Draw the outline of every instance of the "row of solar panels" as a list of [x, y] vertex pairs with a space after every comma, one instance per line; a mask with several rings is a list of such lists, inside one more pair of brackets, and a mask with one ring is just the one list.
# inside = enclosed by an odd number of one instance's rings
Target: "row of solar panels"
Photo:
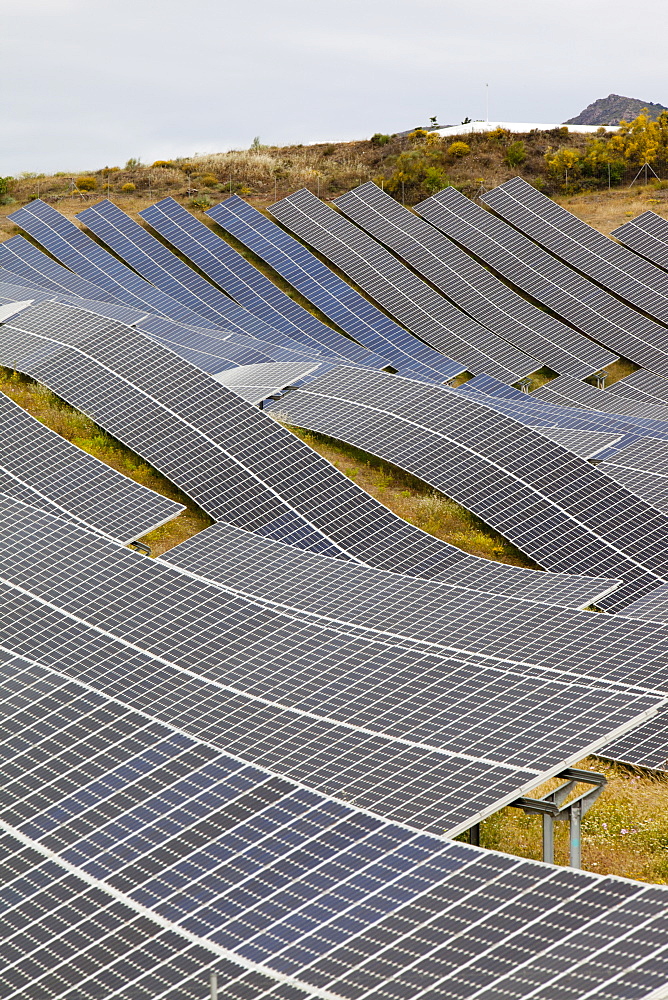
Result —
[[[618, 880], [566, 873], [539, 865], [532, 867], [544, 875], [535, 888], [528, 875], [528, 864], [517, 859], [502, 859], [502, 871], [510, 861], [511, 870], [505, 883], [493, 861], [490, 871], [477, 865], [481, 857], [488, 866], [490, 856], [462, 846], [468, 866], [462, 882], [445, 877], [424, 845], [419, 867], [412, 853], [406, 868], [406, 853], [388, 851], [393, 834], [383, 832], [382, 857], [369, 829], [356, 815], [349, 826], [360, 826], [346, 841], [345, 817], [329, 813], [318, 824], [318, 803], [307, 802], [308, 816], [292, 822], [287, 797], [290, 790], [277, 789], [270, 775], [254, 775], [253, 792], [241, 801], [245, 788], [229, 782], [223, 772], [227, 761], [216, 758], [219, 798], [212, 804], [207, 795], [199, 806], [197, 801], [197, 784], [181, 771], [174, 772], [185, 788], [175, 788], [171, 780], [164, 795], [153, 794], [152, 809], [146, 810], [144, 787], [137, 781], [135, 814], [129, 809], [125, 786], [116, 784], [113, 776], [99, 791], [90, 788], [98, 774], [109, 775], [109, 764], [100, 761], [101, 771], [83, 771], [85, 793], [77, 805], [72, 796], [67, 801], [65, 813], [73, 818], [62, 820], [62, 786], [54, 779], [54, 796], [51, 813], [42, 786], [39, 807], [46, 814], [27, 812], [23, 802], [11, 818], [21, 819], [31, 843], [45, 839], [44, 855], [53, 866], [44, 876], [29, 880], [31, 893], [34, 885], [46, 887], [47, 899], [53, 900], [53, 881], [59, 884], [57, 867], [61, 856], [70, 867], [67, 889], [71, 889], [73, 876], [83, 873], [85, 890], [95, 890], [97, 902], [106, 915], [104, 892], [111, 887], [119, 910], [126, 904], [125, 893], [132, 900], [115, 924], [96, 915], [91, 928], [109, 927], [109, 937], [119, 943], [106, 965], [125, 962], [122, 975], [128, 978], [114, 980], [120, 990], [141, 980], [150, 992], [151, 986], [145, 983], [150, 946], [133, 965], [122, 948], [142, 916], [142, 929], [150, 940], [156, 924], [151, 922], [154, 913], [180, 932], [171, 937], [171, 950], [164, 947], [160, 955], [160, 976], [164, 962], [164, 993], [177, 994], [178, 985], [171, 986], [179, 977], [202, 983], [202, 971], [211, 955], [227, 960], [220, 984], [229, 990], [229, 996], [309, 996], [308, 989], [316, 990], [315, 995], [442, 996], [445, 994], [492, 996], [503, 990], [508, 995], [525, 996], [528, 982], [532, 995], [551, 997], [567, 986], [572, 970], [565, 975], [560, 967], [555, 972], [547, 972], [550, 953], [563, 949], [564, 925], [579, 943], [591, 935], [591, 949], [584, 944], [581, 975], [586, 969], [592, 991], [604, 990], [607, 996], [645, 995], [664, 981], [660, 958], [647, 948], [647, 935], [659, 933], [657, 947], [661, 947], [658, 914], [666, 910], [662, 890], [641, 888]], [[18, 608], [23, 612], [23, 621], [38, 621], [37, 607], [26, 599], [27, 592], [44, 615], [49, 608], [48, 635], [20, 636], [48, 658], [56, 656], [66, 675], [85, 670], [86, 692], [107, 682], [111, 691], [135, 692], [140, 707], [141, 725], [146, 729], [158, 705], [163, 712], [177, 711], [181, 729], [193, 725], [208, 727], [204, 730], [207, 747], [223, 733], [229, 739], [233, 729], [220, 715], [220, 681], [208, 699], [203, 686], [186, 690], [185, 677], [202, 668], [211, 678], [217, 669], [214, 660], [192, 647], [192, 657], [187, 645], [193, 627], [188, 626], [197, 607], [197, 627], [210, 616], [217, 649], [220, 641], [216, 626], [223, 619], [213, 593], [205, 600], [200, 584], [196, 597], [188, 597], [183, 580], [161, 578], [164, 590], [156, 586], [157, 578], [145, 583], [142, 571], [122, 572], [110, 549], [101, 552], [101, 542], [76, 536], [47, 517], [37, 526], [33, 512], [8, 511], [7, 566], [20, 575], [14, 586], [6, 621], [14, 629]], [[662, 641], [659, 627], [642, 626], [636, 631], [650, 644], [642, 652], [637, 648], [638, 672], [635, 681], [641, 686], [634, 692], [625, 685], [629, 665], [628, 635], [620, 628], [620, 619], [609, 620], [620, 630], [618, 642], [610, 643], [611, 633], [605, 632], [605, 642], [594, 643], [589, 632], [589, 653], [598, 651], [599, 660], [617, 655], [620, 684], [596, 693], [598, 701], [591, 706], [591, 725], [609, 733], [615, 719], [615, 707], [626, 719], [631, 711], [658, 704], [661, 680], [656, 667], [662, 661], [656, 644]], [[105, 747], [100, 742], [105, 721], [111, 734], [114, 719], [94, 714], [98, 704], [84, 704], [81, 717], [73, 707], [74, 690], [66, 690], [64, 710], [55, 701], [42, 707], [53, 708], [53, 723], [62, 722], [54, 748], [64, 745], [63, 765], [70, 780], [79, 760], [89, 762], [92, 750], [103, 754]], [[274, 754], [272, 770], [288, 758], [288, 747], [297, 753], [291, 763], [294, 773], [304, 776], [304, 756], [313, 744], [307, 742], [306, 719], [315, 714], [312, 700], [305, 711], [302, 706], [299, 738], [285, 719], [284, 741], [269, 751], [270, 739], [281, 727], [268, 722], [266, 732], [260, 730], [260, 716], [237, 698], [230, 705], [239, 741], [233, 746], [248, 761], [255, 751], [243, 730], [243, 715], [250, 719], [263, 738], [264, 750]], [[92, 981], [98, 971], [92, 958], [85, 966], [80, 937], [74, 937], [68, 952], [66, 914], [62, 924], [62, 952], [46, 949], [47, 960], [58, 966], [55, 979], [49, 980], [51, 970], [40, 967], [38, 988], [44, 990], [44, 983], [56, 996], [66, 995], [69, 974], [74, 989], [80, 989], [81, 962]], [[528, 700], [522, 702], [522, 730], [528, 715], [534, 712], [538, 724], [533, 736], [541, 736], [530, 752], [535, 757], [539, 745], [545, 755], [548, 741], [565, 734], [558, 728], [557, 717], [542, 718], [541, 707], [548, 707], [547, 686], [540, 687], [538, 677], [526, 672], [525, 690], [520, 683], [507, 690], [512, 700], [517, 695]], [[466, 683], [470, 680], [478, 691], [488, 676], [488, 688], [499, 712], [493, 718], [497, 725], [505, 717], [502, 702], [496, 700], [500, 683], [505, 689], [510, 681], [507, 672], [502, 679], [493, 661], [483, 664], [488, 675], [481, 669], [481, 659], [461, 665], [458, 684], [460, 703], [453, 701], [450, 717], [442, 716], [446, 732], [456, 735], [453, 727], [466, 701]], [[424, 694], [427, 679], [424, 669], [416, 683], [413, 665], [417, 662], [413, 646], [408, 652], [406, 674], [398, 673], [399, 661], [384, 659], [378, 648], [378, 671], [370, 681], [381, 683], [381, 693], [388, 695], [387, 676], [401, 685], [401, 714], [388, 702], [388, 712], [381, 716], [385, 725], [404, 724], [404, 698], [409, 690]], [[339, 700], [348, 708], [353, 678], [365, 681], [368, 656], [356, 661], [349, 626], [345, 627], [347, 673], [341, 673], [342, 662], [331, 662], [331, 711], [335, 719]], [[267, 644], [261, 635], [257, 636], [258, 669], [250, 681], [259, 696], [257, 699], [268, 710], [261, 685], [271, 683], [273, 695], [277, 676], [282, 676], [281, 660], [274, 652], [271, 675], [267, 673]], [[96, 650], [96, 641], [119, 635], [119, 622], [126, 622], [133, 630], [126, 648], [131, 648], [132, 666], [124, 673], [122, 666], [123, 650]], [[296, 648], [305, 655], [316, 648], [307, 628], [297, 632], [293, 622], [286, 648], [290, 675], [293, 667]], [[518, 718], [518, 701], [513, 701], [508, 716], [507, 745], [514, 755], [521, 754], [528, 741], [512, 721]], [[53, 760], [54, 746], [40, 718], [38, 739], [29, 728], [20, 748], [37, 746], [48, 760]], [[19, 942], [11, 989], [21, 991], [31, 971]], [[311, 734], [318, 747], [331, 744], [338, 748], [338, 756], [332, 759], [339, 770], [342, 766], [342, 738], [336, 744], [331, 731], [324, 738], [315, 725]], [[550, 673], [553, 706], [573, 700], [574, 690], [560, 696], [555, 686], [566, 681], [561, 671]], [[330, 564], [351, 575], [359, 568], [354, 565], [296, 552], [301, 563], [304, 558]], [[58, 307], [41, 307], [57, 311], [49, 315], [52, 326], [59, 321], [59, 335], [74, 324], [70, 312], [66, 324]], [[581, 622], [585, 632], [605, 616], [572, 615], [571, 629]], [[176, 636], [170, 618], [161, 620], [162, 609], [184, 608]], [[333, 629], [321, 634], [319, 648], [332, 658]], [[235, 603], [231, 628], [244, 633], [244, 618], [239, 603]], [[118, 830], [141, 831], [142, 838], [131, 846], [126, 839], [118, 843]], [[123, 703], [122, 739], [137, 748], [129, 738], [131, 720]], [[165, 661], [175, 656], [186, 658], [180, 661], [178, 681], [170, 675]], [[78, 719], [88, 719], [96, 741], [93, 747], [86, 740]], [[399, 808], [396, 784], [386, 785], [388, 807]], [[237, 684], [247, 660], [240, 657], [225, 668], [233, 671]], [[507, 646], [508, 622], [499, 621], [499, 652]], [[110, 601], [108, 581], [130, 581]], [[292, 977], [279, 986], [269, 986], [266, 972]], [[304, 660], [305, 697], [313, 699], [308, 663]], [[390, 755], [394, 778], [402, 758], [398, 744]], [[479, 755], [475, 760], [482, 765], [487, 781], [494, 778], [489, 760]], [[73, 761], [71, 753], [73, 732], [81, 739], [80, 757]], [[352, 789], [348, 783], [344, 793], [347, 797], [369, 794], [367, 785]], [[114, 794], [127, 811], [122, 815], [108, 811]], [[635, 933], [641, 945], [637, 961], [628, 962]], [[155, 596], [156, 614], [147, 620], [146, 595]], [[561, 661], [564, 634], [554, 643], [554, 662]], [[86, 338], [85, 351], [96, 355], [95, 331]], [[245, 837], [240, 825], [252, 811], [260, 823], [250, 823]], [[246, 973], [233, 964], [242, 959], [264, 965], [251, 967]], [[141, 664], [141, 656], [147, 655], [140, 643], [138, 653], [134, 644], [144, 642], [155, 662]], [[345, 855], [346, 843], [362, 841], [362, 850]], [[80, 622], [75, 648], [86, 655], [72, 653], [73, 623]], [[409, 756], [400, 775], [405, 782], [414, 762]], [[553, 620], [553, 610], [543, 609], [543, 630]], [[162, 735], [167, 740], [169, 734], [153, 730], [150, 733], [151, 748]], [[188, 415], [196, 426], [202, 414], [195, 405]], [[331, 766], [328, 775], [322, 755], [319, 760], [324, 780], [333, 779]], [[364, 711], [369, 689], [360, 688], [360, 709]], [[104, 806], [96, 811], [91, 791], [102, 796]], [[209, 953], [195, 952], [198, 939], [209, 944]], [[507, 601], [506, 611], [516, 614], [521, 602]], [[278, 690], [292, 707], [295, 703], [288, 688]], [[57, 595], [56, 606], [63, 608], [63, 618], [54, 614], [54, 600], [45, 595]], [[48, 562], [46, 552], [60, 551], [58, 562]], [[440, 590], [433, 595], [437, 601], [442, 596], [443, 584], [425, 584]], [[518, 636], [518, 649], [526, 648], [526, 632]], [[460, 634], [468, 630], [467, 615], [461, 616]], [[509, 949], [517, 948], [518, 960], [508, 962]], [[357, 744], [351, 761], [360, 760], [361, 744]], [[205, 873], [201, 885], [193, 876], [195, 869]], [[425, 773], [429, 783], [435, 781], [435, 767]], [[78, 926], [85, 909], [72, 911]], [[580, 669], [583, 650], [572, 651]], [[600, 896], [586, 896], [595, 886], [600, 886]], [[554, 935], [551, 938], [548, 911], [553, 915]], [[480, 635], [489, 636], [483, 615]], [[277, 849], [272, 851], [272, 830], [276, 830]], [[128, 355], [136, 367], [134, 342]], [[73, 367], [82, 354], [65, 359]], [[551, 880], [567, 874], [564, 886]], [[227, 842], [221, 842], [223, 831], [232, 829]], [[144, 562], [129, 552], [121, 558]], [[215, 849], [208, 847], [207, 837], [215, 837]], [[600, 675], [610, 678], [610, 662]], [[211, 530], [219, 535], [225, 525], [217, 525]], [[163, 765], [163, 759], [152, 758], [151, 765]], [[258, 835], [263, 837], [260, 857], [257, 845]], [[413, 792], [425, 795], [424, 783]], [[322, 661], [317, 665], [317, 676], [323, 675]], [[37, 780], [42, 780], [38, 762], [35, 768]], [[490, 717], [483, 704], [480, 718]], [[370, 640], [366, 632], [352, 638]], [[90, 370], [81, 372], [81, 379], [90, 378]], [[257, 538], [257, 544], [279, 545]], [[211, 771], [203, 776], [210, 788]], [[343, 780], [351, 781], [350, 771], [344, 772]], [[232, 796], [232, 810], [223, 810]], [[100, 378], [95, 389], [105, 392]], [[177, 589], [184, 600], [174, 602]], [[419, 703], [414, 722], [420, 724]], [[122, 764], [118, 765], [119, 779], [123, 781]], [[370, 739], [363, 749], [373, 752]], [[358, 663], [363, 665], [364, 678], [359, 675]], [[370, 756], [364, 759], [368, 777]], [[484, 788], [484, 779], [471, 778]], [[262, 620], [256, 609], [252, 621]], [[118, 762], [115, 742], [112, 759]], [[369, 581], [358, 580], [358, 590]], [[165, 678], [160, 686], [160, 664]], [[87, 814], [82, 828], [81, 809]], [[455, 907], [447, 905], [448, 892]], [[137, 367], [130, 374], [138, 381]], [[382, 771], [371, 772], [376, 781]], [[106, 825], [96, 834], [100, 820]], [[18, 900], [19, 921], [23, 902]], [[578, 730], [578, 741], [587, 734]], [[35, 714], [28, 710], [30, 725]], [[284, 587], [278, 594], [285, 601]], [[469, 958], [463, 941], [468, 940]], [[271, 634], [280, 643], [279, 632]], [[175, 938], [181, 940], [181, 955]], [[27, 799], [35, 792], [28, 787]], [[433, 700], [435, 689], [427, 689]], [[323, 829], [323, 837], [318, 839], [318, 830]], [[21, 345], [35, 349], [35, 343]], [[601, 913], [601, 899], [607, 900]], [[84, 324], [90, 327], [90, 314]], [[201, 887], [206, 883], [205, 899]]]

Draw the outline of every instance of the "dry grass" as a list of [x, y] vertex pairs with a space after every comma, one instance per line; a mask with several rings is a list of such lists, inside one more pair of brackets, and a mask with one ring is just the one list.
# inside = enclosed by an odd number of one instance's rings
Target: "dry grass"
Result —
[[66, 404], [45, 387], [22, 375], [0, 368], [0, 390], [10, 397], [44, 424], [82, 449], [123, 474], [160, 494], [186, 506], [185, 510], [174, 519], [144, 536], [141, 540], [151, 547], [153, 555], [158, 555], [201, 530], [212, 523], [211, 518], [179, 490], [139, 457], [96, 425], [92, 420]]
[[612, 230], [645, 211], [651, 210], [668, 219], [668, 189], [651, 184], [646, 185], [642, 184], [633, 187], [615, 188], [609, 191], [556, 197], [554, 200], [581, 219], [608, 236]]
[[[579, 763], [578, 767], [604, 773], [608, 781], [607, 787], [582, 821], [582, 867], [601, 874], [613, 874], [652, 883], [668, 883], [668, 776], [654, 775], [612, 764], [596, 757], [591, 757]], [[505, 808], [481, 824], [481, 846], [537, 860], [541, 859], [542, 839], [542, 825], [540, 816], [527, 816], [519, 809]], [[555, 823], [555, 863], [568, 865], [568, 823]], [[531, 792], [532, 796], [542, 795], [562, 782], [555, 780]], [[588, 786], [578, 786], [574, 794], [584, 792]]]

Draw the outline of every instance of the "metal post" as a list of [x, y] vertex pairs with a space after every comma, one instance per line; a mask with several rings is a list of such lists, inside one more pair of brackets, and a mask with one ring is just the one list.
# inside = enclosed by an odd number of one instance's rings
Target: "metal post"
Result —
[[277, 201], [277, 177], [275, 174], [275, 201]]
[[542, 855], [543, 862], [554, 864], [554, 817], [550, 814], [544, 813], [542, 817], [542, 838], [543, 842]]
[[405, 191], [404, 182], [403, 179], [401, 183], [402, 185], [402, 206], [405, 206]]
[[210, 1000], [218, 1000], [218, 976], [217, 972], [213, 971], [210, 974]]
[[611, 188], [611, 167], [609, 162], [608, 164], [608, 185], [609, 191]]
[[582, 800], [576, 800], [571, 805], [569, 810], [570, 816], [569, 832], [570, 836], [570, 867], [581, 869], [581, 834]]
[[230, 172], [229, 181], [229, 188], [230, 198], [232, 194], [232, 176]]

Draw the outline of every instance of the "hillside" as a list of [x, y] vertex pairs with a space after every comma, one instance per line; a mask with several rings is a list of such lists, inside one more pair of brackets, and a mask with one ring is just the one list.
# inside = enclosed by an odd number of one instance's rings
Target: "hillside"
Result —
[[567, 120], [564, 124], [585, 125], [617, 125], [623, 120], [629, 122], [645, 111], [651, 120], [656, 120], [662, 111], [668, 111], [666, 107], [660, 104], [614, 94], [610, 94], [605, 98], [598, 99], [588, 106], [575, 117]]

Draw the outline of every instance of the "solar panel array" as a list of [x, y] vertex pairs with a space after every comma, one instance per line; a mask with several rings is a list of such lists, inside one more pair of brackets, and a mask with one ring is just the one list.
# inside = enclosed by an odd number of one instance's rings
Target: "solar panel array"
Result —
[[[11, 879], [6, 917], [7, 997], [107, 997], [198, 997], [207, 967], [219, 970], [218, 986], [228, 998], [405, 997], [480, 996], [480, 989], [516, 996], [555, 996], [575, 971], [559, 959], [564, 946], [577, 939], [579, 961], [591, 987], [601, 986], [610, 1000], [641, 996], [664, 981], [665, 889], [538, 864], [415, 833], [271, 775], [136, 709], [126, 701], [70, 680], [64, 673], [18, 658], [4, 658], [1, 711], [11, 714], [13, 739], [5, 763], [10, 777], [3, 817], [2, 862]], [[30, 762], [29, 779], [11, 781]], [[45, 712], [41, 726], [34, 708]], [[24, 691], [37, 699], [33, 709]]]
[[531, 430], [458, 393], [407, 381], [399, 387], [396, 376], [337, 368], [281, 400], [279, 407], [291, 423], [344, 441], [402, 467], [471, 510], [543, 566], [552, 570], [583, 573], [597, 569], [625, 583], [601, 603], [605, 606], [621, 608], [639, 593], [656, 585], [653, 581], [667, 578], [668, 566], [660, 552], [668, 525], [653, 509], [600, 474], [596, 469]]
[[[486, 193], [482, 200], [496, 212], [527, 235], [603, 287], [652, 316], [664, 322], [668, 321], [668, 275], [661, 269], [654, 266], [608, 238], [557, 204], [519, 176]], [[665, 336], [664, 345], [668, 342], [668, 331]]]
[[650, 422], [660, 421], [668, 426], [668, 404], [659, 401], [655, 403], [630, 401], [605, 389], [599, 389], [587, 383], [579, 381], [569, 376], [562, 376], [549, 382], [532, 392], [533, 397], [549, 401], [557, 401], [557, 399], [564, 399], [584, 407], [607, 412], [642, 418]]
[[373, 367], [386, 367], [387, 360], [371, 354], [318, 319], [292, 299], [234, 249], [172, 198], [166, 198], [139, 213], [147, 223], [222, 289], [264, 321], [297, 341], [301, 340], [310, 345], [316, 344], [322, 353]]
[[282, 427], [172, 353], [129, 328], [59, 304], [45, 303], [31, 308], [3, 327], [0, 362], [33, 375], [129, 446], [190, 495], [211, 516], [299, 546], [422, 577], [477, 581], [480, 589], [506, 593], [508, 588], [559, 604], [583, 607], [611, 588], [615, 580], [546, 574], [476, 558], [402, 521]]
[[[301, 330], [330, 336], [291, 307], [184, 210], [170, 206], [164, 214], [190, 232], [193, 265], [230, 266], [224, 277], [254, 307], [255, 334], [179, 313], [188, 296], [159, 312], [93, 285], [19, 244], [14, 283], [0, 280], [0, 362], [32, 375], [97, 421], [195, 497], [219, 522], [155, 561], [119, 545], [155, 502], [177, 506], [124, 480], [85, 456], [0, 396], [0, 421], [13, 431], [0, 449], [0, 552], [0, 894], [3, 898], [0, 993], [16, 1000], [193, 1000], [207, 994], [212, 969], [225, 1000], [444, 1000], [658, 999], [668, 984], [668, 890], [485, 851], [450, 839], [592, 751], [657, 769], [668, 768], [668, 634], [659, 490], [645, 504], [600, 470], [661, 481], [668, 430], [659, 404], [623, 397], [640, 406], [627, 413], [540, 401], [482, 373], [456, 391], [432, 384], [439, 366], [402, 378], [347, 365], [295, 335]], [[276, 404], [291, 419], [308, 398], [347, 409], [367, 448], [383, 440], [396, 459], [444, 477], [514, 529], [589, 577], [531, 571], [471, 557], [399, 520], [238, 393], [248, 390], [253, 401], [287, 385], [302, 385]], [[179, 280], [210, 309], [225, 296], [106, 203], [99, 215], [131, 244], [124, 250], [166, 287]], [[231, 214], [295, 267], [301, 281], [325, 267], [267, 219], [260, 225], [232, 199]], [[593, 600], [624, 609], [621, 615], [596, 615], [575, 609]], [[100, 268], [126, 283], [138, 282], [99, 258]], [[51, 220], [73, 247], [80, 240]], [[604, 457], [596, 469], [577, 455]]]
[[668, 221], [653, 211], [647, 211], [612, 231], [611, 235], [630, 250], [641, 255], [657, 266], [668, 269]]
[[[186, 264], [146, 230], [110, 201], [105, 201], [80, 213], [78, 218], [136, 271], [162, 291], [184, 305], [191, 313], [200, 315], [200, 323], [247, 333], [262, 339], [267, 333], [267, 324], [233, 301]], [[300, 343], [320, 353], [322, 345], [305, 334], [300, 334]], [[280, 332], [271, 327], [270, 336], [280, 341]]]
[[[7, 503], [0, 517], [0, 579], [4, 581], [4, 627], [22, 636], [16, 654], [26, 655], [25, 642], [39, 661], [66, 636], [73, 620], [86, 626], [81, 645], [90, 651], [98, 640], [110, 645], [106, 656], [149, 657], [145, 667], [153, 677], [149, 700], [157, 707], [176, 681], [179, 695], [166, 712], [182, 711], [189, 685], [197, 693], [198, 726], [220, 732], [224, 750], [327, 794], [340, 795], [365, 809], [418, 830], [456, 834], [579, 758], [585, 749], [600, 747], [653, 713], [668, 697], [657, 690], [616, 686], [559, 675], [418, 650], [298, 618], [189, 579], [175, 569], [84, 534], [51, 516]], [[13, 625], [19, 595], [49, 608], [49, 636]], [[87, 678], [99, 691], [102, 666], [83, 652], [93, 674]], [[139, 667], [132, 684], [143, 688]], [[160, 676], [171, 678], [162, 691]]]
[[206, 212], [215, 222], [268, 264], [325, 315], [360, 343], [390, 359], [399, 371], [419, 374], [440, 381], [462, 374], [465, 366], [448, 358], [419, 340], [388, 317], [325, 265], [302, 245], [256, 209], [235, 195]]
[[371, 181], [336, 199], [335, 203], [350, 219], [392, 250], [418, 273], [458, 306], [491, 331], [559, 373], [585, 377], [615, 361], [616, 356], [529, 303], [474, 260], [449, 239], [400, 204]]
[[621, 387], [631, 387], [637, 391], [653, 397], [655, 402], [668, 402], [668, 379], [643, 369], [639, 369], [618, 382], [610, 386], [608, 391], [613, 391], [617, 390]]
[[423, 281], [372, 238], [324, 204], [304, 188], [270, 207], [272, 215], [326, 257], [410, 331], [431, 346], [460, 362], [471, 372], [487, 372], [509, 383], [540, 368], [542, 362], [523, 353], [491, 332], [457, 308]]
[[138, 538], [178, 515], [184, 507], [132, 480], [77, 447], [44, 425], [0, 391], [0, 492], [14, 496], [41, 509], [68, 516], [108, 537], [127, 542]]
[[54, 260], [23, 237], [18, 235], [0, 243], [0, 264], [2, 268], [14, 273], [18, 279], [25, 279], [30, 283], [42, 288], [95, 300], [120, 303], [120, 299], [105, 288], [79, 276]]
[[638, 312], [539, 246], [501, 218], [497, 218], [453, 188], [448, 188], [415, 206], [415, 211], [497, 273], [585, 334], [617, 353], [658, 374], [668, 375], [668, 334], [665, 327]]

